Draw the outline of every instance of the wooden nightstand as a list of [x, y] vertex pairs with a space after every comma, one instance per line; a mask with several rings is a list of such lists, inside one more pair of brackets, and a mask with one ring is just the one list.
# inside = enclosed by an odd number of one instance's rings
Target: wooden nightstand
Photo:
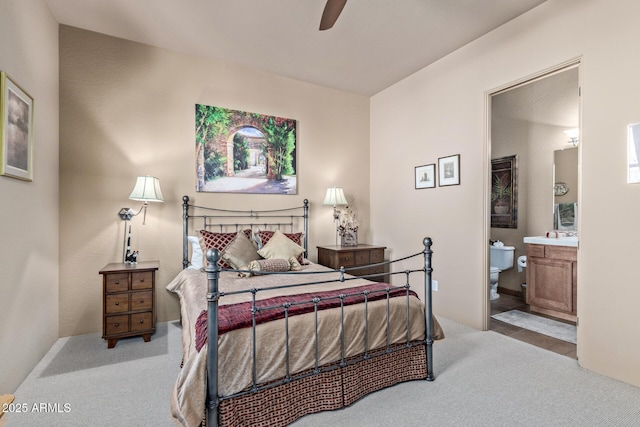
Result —
[[115, 263], [108, 264], [99, 271], [103, 278], [103, 339], [108, 340], [108, 348], [114, 348], [119, 338], [137, 336], [142, 336], [145, 342], [149, 342], [155, 330], [156, 315], [155, 310], [155, 273], [159, 267], [159, 261], [148, 261], [135, 264]]
[[[322, 246], [317, 246], [318, 256], [318, 263], [333, 269], [338, 269], [342, 266], [347, 268], [384, 262], [384, 251], [387, 247], [364, 244], [360, 244], [355, 246], [342, 246], [338, 245]], [[347, 272], [352, 275], [359, 276], [380, 273], [380, 276], [369, 277], [368, 280], [386, 282], [384, 266], [368, 267]]]

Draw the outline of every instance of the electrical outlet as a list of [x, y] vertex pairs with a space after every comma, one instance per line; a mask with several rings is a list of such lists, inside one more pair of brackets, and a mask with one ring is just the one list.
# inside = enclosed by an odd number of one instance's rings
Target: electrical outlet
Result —
[[437, 293], [438, 289], [438, 281], [436, 280], [432, 280], [432, 291], [436, 291]]

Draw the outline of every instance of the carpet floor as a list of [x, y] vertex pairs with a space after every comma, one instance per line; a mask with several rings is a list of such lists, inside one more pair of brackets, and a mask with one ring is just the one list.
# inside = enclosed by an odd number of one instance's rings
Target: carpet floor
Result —
[[[515, 426], [640, 426], [640, 389], [582, 369], [576, 361], [490, 331], [482, 332], [439, 317], [447, 338], [434, 344], [435, 382], [415, 381], [401, 384], [369, 395], [345, 409], [306, 416], [294, 423], [295, 427], [318, 426]], [[140, 338], [122, 339], [113, 350], [108, 348], [98, 333], [60, 339], [14, 393], [15, 404], [26, 405], [27, 411], [8, 413], [0, 419], [8, 426], [172, 426], [169, 405], [171, 389], [178, 373], [181, 356], [181, 328], [176, 322], [157, 323], [157, 331], [148, 344]], [[43, 403], [52, 410], [35, 411]]]

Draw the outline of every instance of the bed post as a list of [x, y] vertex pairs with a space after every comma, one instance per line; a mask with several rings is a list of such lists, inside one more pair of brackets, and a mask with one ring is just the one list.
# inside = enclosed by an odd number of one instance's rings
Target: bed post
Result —
[[182, 259], [183, 269], [187, 269], [189, 265], [188, 248], [188, 217], [189, 197], [185, 195], [182, 199], [183, 201], [182, 207], [183, 209], [183, 261]]
[[427, 371], [427, 381], [435, 381], [433, 370], [433, 324], [432, 301], [432, 257], [433, 251], [431, 250], [432, 238], [426, 237], [423, 242], [425, 247], [424, 251], [425, 265], [425, 344]]
[[208, 303], [207, 326], [207, 343], [208, 347], [207, 362], [207, 385], [206, 408], [206, 427], [218, 427], [218, 408], [219, 404], [218, 391], [218, 310], [219, 288], [218, 280], [219, 276], [219, 269], [218, 262], [220, 258], [220, 252], [215, 249], [209, 249], [206, 255], [208, 263], [205, 269], [207, 276], [208, 289], [207, 298]]

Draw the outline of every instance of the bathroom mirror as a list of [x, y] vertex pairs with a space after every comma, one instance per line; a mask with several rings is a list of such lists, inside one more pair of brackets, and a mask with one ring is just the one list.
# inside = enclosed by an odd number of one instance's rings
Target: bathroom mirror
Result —
[[554, 186], [553, 190], [554, 210], [554, 228], [560, 230], [577, 231], [578, 165], [578, 147], [572, 147], [554, 151]]

